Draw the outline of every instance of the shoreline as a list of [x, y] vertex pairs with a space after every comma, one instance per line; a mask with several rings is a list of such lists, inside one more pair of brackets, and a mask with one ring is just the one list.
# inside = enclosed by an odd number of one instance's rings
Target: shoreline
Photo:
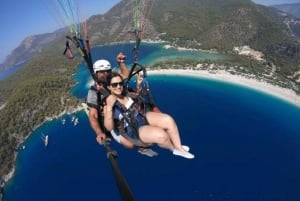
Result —
[[[18, 145], [18, 147], [28, 139], [28, 138], [34, 131], [45, 123], [52, 120], [57, 119], [64, 115], [70, 115], [79, 112], [85, 108], [81, 105], [78, 106], [70, 110], [66, 110], [60, 113], [60, 114], [53, 117], [46, 117], [44, 121], [40, 124], [34, 128], [34, 130], [25, 137]], [[4, 189], [7, 183], [13, 178], [15, 171], [18, 152], [17, 150], [14, 155], [14, 164], [10, 172], [2, 177], [1, 179], [0, 177], [0, 201], [2, 201], [2, 200], [4, 196]]]
[[254, 78], [253, 79], [249, 78], [239, 75], [233, 75], [228, 72], [224, 70], [219, 70], [211, 74], [208, 70], [196, 70], [170, 69], [152, 70], [152, 69], [148, 71], [148, 75], [171, 75], [188, 76], [192, 77], [210, 79], [225, 82], [242, 86], [259, 91], [264, 93], [275, 97], [290, 103], [300, 108], [300, 96], [296, 94], [293, 90], [286, 88], [279, 87], [266, 82], [261, 81]]
[[[224, 70], [219, 70], [212, 73], [207, 70], [198, 70], [176, 69], [148, 69], [148, 75], [170, 75], [187, 76], [192, 77], [209, 79], [234, 84], [256, 90], [283, 100], [300, 108], [300, 96], [296, 94], [293, 90], [276, 86], [266, 82], [255, 79], [247, 78], [243, 76], [239, 75], [233, 75], [228, 72]], [[80, 111], [84, 109], [84, 106], [79, 106], [68, 111], [64, 111], [58, 115], [53, 117], [46, 117], [45, 121], [36, 127], [37, 128], [46, 122], [60, 117], [66, 114], [72, 114]], [[12, 169], [8, 174], [3, 177], [3, 183], [0, 187], [2, 190], [5, 188], [5, 184], [14, 176], [15, 168], [15, 164]], [[32, 133], [29, 133], [20, 144], [24, 142], [30, 135]], [[17, 152], [15, 155], [15, 162], [17, 157]], [[0, 201], [2, 195], [0, 191]], [[2, 109], [5, 105], [2, 105], [1, 108]]]

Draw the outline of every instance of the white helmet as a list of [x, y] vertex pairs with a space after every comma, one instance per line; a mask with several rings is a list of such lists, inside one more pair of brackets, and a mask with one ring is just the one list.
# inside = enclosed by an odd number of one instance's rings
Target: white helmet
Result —
[[105, 60], [97, 60], [93, 65], [94, 74], [95, 73], [98, 71], [112, 70], [111, 69], [111, 65], [109, 61]]

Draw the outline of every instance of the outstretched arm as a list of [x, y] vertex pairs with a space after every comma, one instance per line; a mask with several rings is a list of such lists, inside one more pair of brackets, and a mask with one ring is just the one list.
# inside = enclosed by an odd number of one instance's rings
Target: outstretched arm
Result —
[[119, 53], [117, 56], [117, 58], [116, 58], [119, 65], [121, 71], [120, 73], [123, 78], [123, 79], [127, 79], [129, 76], [129, 70], [125, 64], [125, 61], [126, 57], [123, 53]]

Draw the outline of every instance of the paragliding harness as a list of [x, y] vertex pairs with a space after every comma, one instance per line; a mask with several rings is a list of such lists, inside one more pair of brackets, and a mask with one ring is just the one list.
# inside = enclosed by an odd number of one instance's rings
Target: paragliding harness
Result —
[[[147, 77], [146, 68], [137, 62], [139, 48], [141, 40], [141, 31], [135, 31], [136, 35], [136, 43], [134, 49], [134, 63], [129, 73], [129, 77], [125, 81], [124, 87], [126, 87], [127, 93], [134, 101], [134, 103], [130, 108], [126, 109], [123, 105], [118, 102], [116, 102], [114, 107], [119, 110], [128, 126], [124, 127], [124, 124], [119, 121], [114, 122], [116, 126], [115, 130], [118, 134], [123, 136], [137, 146], [145, 147], [150, 146], [142, 142], [139, 137], [139, 128], [141, 123], [144, 125], [148, 124], [145, 116], [146, 112], [151, 111], [156, 107], [152, 94], [151, 94], [148, 82], [146, 78]], [[109, 93], [105, 88], [106, 84], [98, 80], [96, 75], [93, 70], [93, 66], [91, 58], [91, 53], [88, 39], [84, 42], [84, 41], [75, 37], [67, 37], [67, 39], [71, 40], [75, 43], [78, 50], [85, 60], [89, 69], [90, 73], [95, 81], [103, 86], [99, 91], [93, 86], [90, 88], [95, 91], [97, 95], [98, 107], [99, 121], [101, 128], [107, 136], [111, 136], [111, 133], [104, 127], [103, 110], [104, 102], [107, 97]], [[143, 75], [144, 77], [142, 85], [142, 89], [140, 93], [133, 96], [133, 94], [129, 92], [134, 90], [129, 88], [129, 83], [132, 77], [133, 77], [143, 70]]]
[[125, 138], [132, 142], [135, 145], [141, 147], [145, 147], [149, 146], [149, 145], [142, 142], [139, 136], [139, 129], [140, 127], [148, 124], [148, 122], [145, 115], [146, 114], [145, 105], [144, 101], [140, 95], [134, 94], [128, 92], [127, 95], [133, 102], [128, 108], [122, 107], [121, 111], [120, 108], [116, 106], [115, 110], [119, 111], [122, 115], [122, 119], [118, 120], [115, 120], [115, 128], [118, 132], [117, 133], [121, 135]]
[[[141, 71], [143, 71], [144, 77], [143, 83], [144, 85], [142, 90], [140, 94], [145, 102], [144, 107], [145, 111], [152, 111], [156, 104], [155, 103], [152, 95], [150, 91], [148, 82], [146, 79], [146, 70], [144, 66], [140, 65], [137, 61], [138, 59], [139, 49], [142, 37], [142, 33], [144, 28], [144, 23], [141, 28], [135, 28], [134, 33], [135, 33], [136, 41], [134, 49], [133, 48], [134, 54], [134, 62], [130, 71], [129, 76], [125, 84], [128, 90], [128, 84], [131, 78]], [[70, 58], [74, 58], [73, 54], [69, 45], [69, 41], [72, 41], [75, 45], [78, 51], [85, 61], [92, 77], [94, 81], [105, 86], [107, 85], [96, 78], [97, 77], [93, 70], [93, 65], [90, 45], [88, 37], [86, 32], [86, 38], [84, 41], [80, 36], [78, 33], [72, 37], [66, 36], [67, 41], [66, 46], [64, 53]], [[109, 93], [103, 86], [100, 91], [95, 90], [97, 94], [99, 103], [98, 104], [100, 114], [102, 118], [100, 120], [100, 124], [103, 130], [106, 134], [110, 133], [105, 129], [104, 125], [102, 111], [103, 106], [103, 102], [109, 94]], [[120, 110], [129, 125], [132, 123], [132, 127], [133, 127], [135, 131], [137, 130], [135, 124], [127, 115], [129, 112], [124, 109], [121, 104], [117, 102], [115, 106]], [[141, 15], [136, 17], [141, 18]], [[137, 66], [140, 69], [136, 70]]]
[[[147, 121], [144, 115], [146, 113], [145, 106], [144, 102], [141, 96], [137, 95], [127, 92], [127, 94], [134, 102], [129, 108], [125, 108], [124, 106], [117, 102], [114, 106], [114, 110], [118, 110], [122, 115], [125, 121], [124, 123], [120, 120], [120, 121], [115, 120], [114, 125], [116, 125], [114, 131], [120, 135], [121, 135], [132, 142], [138, 146], [145, 146], [145, 144], [140, 141], [138, 136], [138, 129], [140, 124], [146, 125]], [[112, 138], [110, 131], [107, 130], [104, 125], [103, 106], [104, 108], [106, 98], [109, 94], [107, 90], [102, 87], [99, 91], [94, 85], [89, 89], [92, 90], [96, 93], [97, 97], [97, 105], [98, 117], [98, 121], [102, 130], [106, 135], [108, 137]], [[131, 135], [127, 135], [129, 131]], [[125, 129], [125, 122], [127, 126]], [[89, 107], [89, 104], [87, 103]]]
[[[104, 116], [103, 111], [104, 101], [109, 94], [108, 93], [104, 88], [99, 90], [98, 91], [94, 85], [90, 87], [90, 90], [92, 90], [96, 93], [97, 97], [97, 106], [92, 106], [94, 107], [96, 107], [98, 114], [98, 122], [102, 131], [106, 134], [106, 136], [111, 138], [111, 135], [109, 131], [105, 128], [104, 123]], [[88, 102], [87, 104], [90, 108], [91, 106]]]
[[[143, 72], [143, 80], [139, 89], [137, 89], [137, 93], [141, 96], [144, 102], [144, 108], [145, 112], [152, 111], [156, 108], [156, 104], [152, 95], [147, 78], [147, 74], [146, 69], [145, 67], [135, 62], [131, 69], [130, 75], [126, 83], [125, 82], [125, 86], [128, 86], [128, 83], [132, 77], [136, 75], [141, 72]], [[136, 70], [134, 73], [134, 69], [136, 68], [139, 67], [139, 70]]]
[[74, 56], [69, 44], [69, 40], [67, 40], [65, 44], [65, 49], [63, 53], [63, 55], [66, 55], [68, 57], [66, 58], [73, 59], [74, 57]]
[[[79, 20], [79, 17], [74, 11], [78, 10], [75, 3], [69, 0], [67, 1], [55, 1], [59, 9], [60, 13], [64, 14], [64, 21], [66, 25], [70, 27], [70, 32], [75, 35], [71, 37], [66, 35], [67, 41], [65, 44], [65, 49], [63, 53], [65, 55], [70, 59], [75, 58], [70, 47], [69, 41], [71, 41], [76, 47], [78, 51], [85, 61], [92, 77], [94, 81], [100, 84], [105, 84], [98, 80], [96, 75], [93, 70], [93, 65], [90, 46], [87, 31], [87, 27], [86, 22], [81, 23]], [[130, 189], [117, 164], [117, 153], [110, 148], [109, 142], [106, 139], [104, 142], [104, 146], [106, 150], [107, 156], [110, 161], [120, 194], [123, 201], [134, 201], [135, 199]], [[99, 100], [104, 100], [109, 94], [107, 90], [104, 87], [96, 93], [102, 96]], [[122, 106], [119, 102], [116, 102], [115, 107], [119, 109], [124, 113]], [[84, 33], [85, 35], [85, 39], [82, 39], [80, 27], [80, 24], [82, 24]], [[104, 131], [105, 128], [102, 120], [101, 126]], [[137, 44], [136, 49], [138, 49], [139, 44]], [[135, 2], [140, 4], [144, 2], [142, 2]], [[102, 102], [99, 106], [103, 106]], [[141, 9], [137, 7], [139, 11]], [[70, 24], [69, 22], [75, 22]]]
[[[130, 141], [137, 146], [144, 147], [150, 146], [140, 140], [139, 135], [139, 128], [144, 125], [149, 124], [145, 116], [148, 111], [152, 111], [156, 106], [152, 95], [150, 91], [149, 85], [147, 79], [146, 68], [137, 62], [140, 44], [141, 43], [142, 31], [136, 28], [134, 32], [136, 37], [136, 41], [135, 45], [133, 49], [134, 53], [134, 62], [129, 73], [129, 76], [125, 82], [124, 86], [127, 90], [127, 96], [131, 97], [134, 102], [131, 106], [127, 109], [120, 104], [122, 107], [118, 106], [118, 102], [115, 106], [121, 113], [125, 122], [119, 121], [115, 122], [120, 135], [121, 135]], [[132, 77], [133, 77], [142, 71], [144, 76], [142, 86], [142, 90], [134, 95], [129, 91], [133, 91], [129, 87], [129, 83]], [[127, 123], [128, 126], [125, 126], [124, 123]]]
[[[136, 99], [137, 102], [144, 100], [143, 112], [138, 108], [134, 105], [140, 105], [134, 103], [132, 107], [127, 109], [122, 106], [119, 102], [116, 102], [114, 107], [120, 110], [126, 123], [131, 126], [127, 128], [132, 128], [134, 133], [138, 134], [138, 122], [135, 121], [136, 117], [135, 115], [140, 115], [144, 118], [145, 111], [151, 110], [155, 105], [154, 101], [149, 89], [149, 85], [144, 77], [145, 91], [142, 91], [140, 98]], [[65, 55], [70, 59], [73, 59], [74, 57], [69, 44], [69, 41], [72, 41], [75, 45], [78, 51], [85, 61], [92, 77], [95, 82], [105, 85], [105, 84], [98, 80], [96, 75], [93, 70], [93, 65], [90, 46], [89, 41], [87, 34], [87, 26], [85, 26], [85, 32], [86, 39], [84, 40], [81, 38], [80, 31], [78, 27], [79, 22], [73, 31], [73, 29], [70, 31], [76, 34], [73, 37], [67, 36], [67, 42], [65, 43], [66, 47], [63, 53]], [[123, 201], [134, 201], [135, 199], [130, 189], [117, 164], [117, 153], [111, 149], [107, 140], [104, 141], [104, 146], [107, 152], [107, 156], [110, 161], [120, 194]], [[144, 27], [143, 25], [142, 28], [136, 28], [135, 31], [136, 39], [136, 43], [134, 49], [135, 54], [134, 59], [134, 63], [130, 72], [130, 76], [127, 81], [125, 86], [127, 86], [130, 79], [141, 70], [138, 70], [134, 72], [135, 68], [139, 66], [144, 72], [144, 76], [146, 76], [146, 71], [144, 67], [137, 63], [138, 53]], [[98, 98], [100, 102], [99, 107], [103, 107], [103, 102], [110, 93], [103, 87], [100, 91], [96, 90]], [[108, 131], [106, 131], [104, 126], [103, 115], [100, 114], [101, 119], [99, 123], [101, 127], [106, 134], [108, 134]], [[71, 8], [71, 7], [68, 1], [67, 7], [63, 9], [68, 17], [75, 18], [71, 9], [71, 15], [66, 12], [66, 8]], [[128, 131], [124, 130], [124, 136]], [[141, 19], [141, 15], [136, 17]], [[99, 108], [100, 113], [103, 108]]]
[[[133, 100], [133, 102], [129, 108], [125, 107], [118, 102], [116, 102], [114, 106], [113, 111], [117, 110], [121, 113], [123, 118], [120, 120], [115, 120], [114, 124], [115, 126], [114, 130], [117, 134], [122, 136], [130, 141], [137, 146], [147, 147], [148, 145], [142, 142], [139, 137], [139, 128], [144, 125], [149, 124], [145, 116], [145, 115], [148, 110], [145, 103], [143, 99], [140, 95], [129, 92], [125, 94]], [[105, 128], [104, 123], [103, 109], [105, 100], [109, 94], [107, 90], [102, 87], [99, 91], [93, 86], [89, 89], [94, 91], [97, 95], [97, 107], [99, 122], [101, 128], [108, 137], [111, 137], [111, 133]]]

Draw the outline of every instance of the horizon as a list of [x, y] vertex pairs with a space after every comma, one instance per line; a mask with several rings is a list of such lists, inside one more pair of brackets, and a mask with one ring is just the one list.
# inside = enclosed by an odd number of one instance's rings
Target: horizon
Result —
[[[57, 11], [53, 11], [53, 3], [46, 2], [47, 0], [42, 1], [32, 0], [24, 1], [11, 0], [13, 1], [8, 1], [0, 8], [2, 13], [5, 17], [0, 19], [0, 23], [5, 31], [1, 32], [0, 35], [4, 48], [0, 50], [0, 66], [4, 61], [28, 36], [43, 34], [47, 33], [51, 33], [60, 28], [65, 27], [58, 15]], [[98, 14], [104, 14], [108, 11], [114, 6], [122, 0], [103, 0], [100, 2], [96, 0], [89, 0], [83, 7], [85, 17], [86, 20], [93, 15]], [[292, 3], [300, 3], [300, 0], [252, 0], [254, 3], [268, 6], [272, 5]], [[11, 10], [14, 10], [14, 13], [18, 13], [18, 15], [11, 14]], [[37, 16], [44, 16], [41, 18], [35, 16]], [[7, 19], [11, 20], [7, 23]], [[23, 16], [21, 21], [20, 16]], [[14, 6], [18, 4], [18, 7]], [[44, 26], [45, 23], [48, 26]], [[80, 16], [82, 19], [84, 17]], [[25, 24], [25, 28], [23, 28]]]

